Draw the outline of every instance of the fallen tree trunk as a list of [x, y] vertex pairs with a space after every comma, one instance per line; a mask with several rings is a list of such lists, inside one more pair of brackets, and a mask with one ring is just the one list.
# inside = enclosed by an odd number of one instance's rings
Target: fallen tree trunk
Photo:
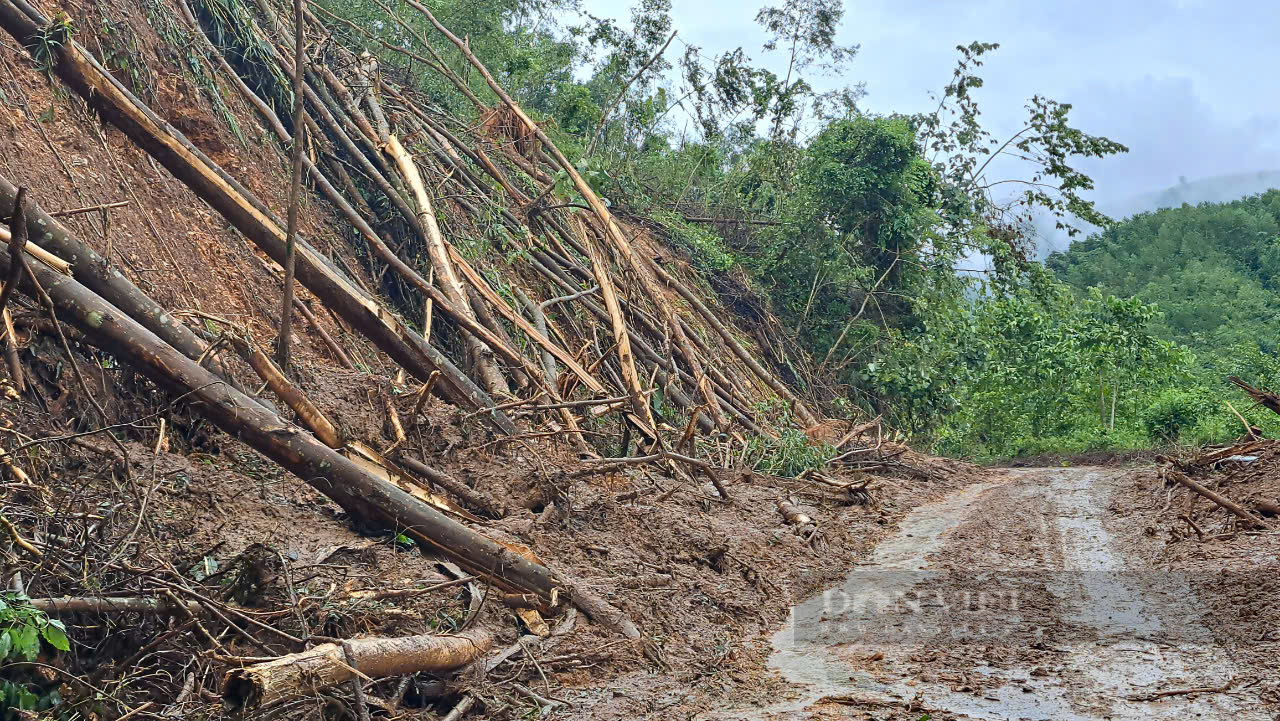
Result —
[[341, 684], [359, 676], [373, 679], [414, 674], [423, 671], [438, 672], [456, 669], [472, 662], [492, 644], [489, 632], [473, 631], [454, 636], [424, 635], [395, 638], [363, 638], [346, 641], [352, 653], [352, 664], [347, 662], [342, 644], [325, 643], [303, 652], [283, 656], [271, 661], [231, 670], [224, 676], [222, 697], [226, 707], [233, 712], [241, 713], [313, 693], [317, 690]]
[[[266, 206], [133, 95], [77, 43], [67, 37], [56, 45], [54, 71], [78, 94], [193, 191], [276, 262], [285, 262], [285, 230]], [[447, 359], [330, 264], [326, 258], [301, 238], [297, 242], [297, 280], [411, 374], [425, 382], [432, 370], [441, 369], [452, 402], [478, 409], [493, 408], [495, 402]], [[0, 25], [25, 45], [39, 38], [50, 22], [24, 0], [0, 0]], [[515, 425], [504, 415], [496, 411], [484, 415], [505, 433], [515, 433]]]
[[[422, 178], [414, 161], [395, 136], [390, 136], [382, 149], [394, 162], [408, 184], [418, 205], [418, 218], [425, 231], [424, 238], [436, 277], [447, 299], [459, 315], [466, 316], [467, 320], [475, 321], [476, 317], [470, 306], [468, 298], [448, 253], [443, 235], [440, 230], [432, 204], [423, 184]], [[473, 334], [468, 334], [464, 339], [470, 355], [473, 370], [482, 380], [491, 394], [511, 393], [507, 383], [494, 362], [493, 351]]]
[[113, 614], [130, 612], [154, 615], [170, 614], [182, 609], [193, 615], [199, 615], [207, 613], [198, 601], [187, 601], [177, 605], [171, 599], [162, 597], [62, 597], [30, 599], [31, 606], [50, 615], [69, 613]]
[[331, 448], [341, 449], [343, 445], [341, 435], [333, 424], [310, 400], [300, 389], [296, 387], [266, 355], [255, 345], [243, 338], [234, 335], [231, 339], [236, 349], [277, 397], [292, 409], [302, 423], [313, 432], [320, 441]]
[[[76, 281], [40, 264], [30, 265], [33, 279], [41, 285], [57, 309], [59, 318], [80, 328], [88, 341], [108, 351], [160, 385], [176, 391], [219, 428], [245, 442], [338, 503], [353, 517], [380, 524], [441, 552], [475, 575], [486, 577], [501, 590], [535, 594], [551, 603], [557, 594], [566, 596], [588, 615], [631, 636], [635, 626], [624, 614], [587, 590], [568, 586], [548, 569], [456, 521], [392, 483], [374, 474], [309, 434], [293, 426], [167, 344]], [[0, 254], [0, 274], [7, 273], [10, 263], [6, 254]], [[28, 279], [19, 288], [35, 295]]]
[[402, 456], [397, 459], [397, 463], [409, 471], [428, 480], [432, 484], [454, 496], [469, 507], [499, 519], [505, 517], [508, 511], [505, 505], [483, 492], [473, 489], [449, 475], [407, 456]]
[[1271, 410], [1276, 413], [1280, 413], [1280, 396], [1268, 390], [1254, 387], [1235, 376], [1231, 376], [1227, 379], [1235, 385], [1239, 387], [1252, 397], [1255, 402]]
[[1167, 473], [1168, 477], [1183, 486], [1208, 499], [1254, 527], [1270, 530], [1269, 524], [1254, 516], [1240, 505], [1196, 482], [1182, 472], [1170, 469]]
[[[201, 358], [208, 345], [190, 329], [176, 319], [109, 264], [109, 260], [101, 256], [56, 219], [43, 210], [34, 200], [29, 199], [25, 211], [25, 221], [29, 238], [51, 253], [69, 264], [71, 274], [93, 292], [137, 320], [167, 343], [191, 358]], [[17, 195], [18, 188], [5, 178], [0, 177], [0, 208], [11, 208]], [[223, 375], [223, 370], [216, 361], [213, 365], [215, 372]]]
[[[126, 362], [158, 384], [185, 395], [203, 415], [228, 434], [236, 436], [325, 494], [354, 516], [395, 529], [443, 552], [473, 573], [490, 577], [495, 584], [508, 590], [535, 592], [547, 598], [558, 585], [546, 568], [528, 560], [451, 519], [392, 484], [378, 478], [306, 432], [291, 425], [160, 340], [156, 336], [75, 281], [38, 264], [30, 266], [34, 275], [57, 306], [59, 318], [80, 328], [88, 340]], [[0, 271], [8, 272], [9, 258], [0, 253]], [[26, 292], [34, 292], [27, 281], [22, 287]]]

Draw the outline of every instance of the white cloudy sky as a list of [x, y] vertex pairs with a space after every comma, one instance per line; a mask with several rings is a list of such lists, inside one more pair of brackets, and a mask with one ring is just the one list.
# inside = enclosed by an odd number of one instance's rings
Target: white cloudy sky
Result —
[[[1280, 3], [1263, 0], [963, 0], [849, 0], [840, 36], [842, 43], [862, 46], [847, 77], [827, 80], [827, 86], [865, 82], [868, 93], [862, 107], [875, 112], [913, 112], [929, 108], [928, 92], [945, 86], [955, 61], [954, 46], [978, 40], [1002, 44], [984, 68], [987, 85], [981, 96], [985, 118], [993, 128], [1016, 128], [1025, 100], [1037, 92], [1076, 105], [1072, 115], [1080, 128], [1118, 140], [1131, 148], [1129, 155], [1086, 166], [1098, 182], [1098, 196], [1126, 197], [1171, 186], [1182, 176], [1192, 179], [1246, 171], [1280, 169]], [[673, 0], [678, 39], [669, 53], [672, 59], [684, 51], [683, 42], [701, 46], [708, 56], [742, 45], [757, 62], [769, 60], [759, 50], [764, 38], [753, 20], [764, 0]], [[628, 20], [631, 0], [584, 0], [585, 9], [596, 15]]]

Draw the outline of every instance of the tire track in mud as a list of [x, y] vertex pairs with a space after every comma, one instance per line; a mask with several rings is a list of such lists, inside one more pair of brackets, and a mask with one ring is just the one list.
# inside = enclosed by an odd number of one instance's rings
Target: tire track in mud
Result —
[[1161, 691], [1218, 686], [1246, 676], [1201, 624], [1200, 606], [1184, 576], [1148, 567], [1112, 537], [1106, 526], [1118, 472], [1094, 468], [1011, 470], [995, 481], [975, 485], [913, 511], [841, 584], [794, 607], [789, 624], [774, 637], [770, 669], [791, 683], [793, 691], [769, 707], [707, 713], [706, 719], [842, 718], [857, 708], [871, 718], [954, 719], [1074, 721], [1230, 718], [1251, 721], [1277, 718], [1247, 691], [1138, 699]]

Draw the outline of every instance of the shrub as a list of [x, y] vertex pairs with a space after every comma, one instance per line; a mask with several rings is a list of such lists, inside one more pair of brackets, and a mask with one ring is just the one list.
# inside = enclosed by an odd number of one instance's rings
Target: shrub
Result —
[[1188, 429], [1215, 412], [1213, 401], [1200, 391], [1190, 391], [1179, 389], [1166, 389], [1158, 394], [1140, 414], [1140, 421], [1149, 438], [1154, 441], [1164, 443], [1177, 442], [1183, 430]]

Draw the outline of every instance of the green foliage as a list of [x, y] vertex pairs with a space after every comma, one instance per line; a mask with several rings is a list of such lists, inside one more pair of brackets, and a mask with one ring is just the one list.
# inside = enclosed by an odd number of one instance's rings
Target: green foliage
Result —
[[1227, 203], [1207, 203], [1140, 214], [1118, 226], [1072, 244], [1068, 252], [1051, 255], [1046, 263], [1058, 277], [1081, 293], [1095, 286], [1106, 292], [1159, 304], [1166, 314], [1153, 327], [1164, 338], [1181, 342], [1203, 353], [1206, 358], [1217, 356], [1227, 347], [1251, 342], [1267, 353], [1274, 353], [1280, 333], [1280, 316], [1274, 312], [1280, 301], [1280, 190]]
[[[955, 48], [961, 54], [951, 82], [946, 88], [934, 113], [917, 116], [922, 144], [933, 157], [941, 157], [934, 166], [950, 187], [952, 202], [972, 203], [976, 215], [991, 226], [1017, 227], [1033, 220], [1036, 209], [1050, 212], [1058, 227], [1073, 236], [1079, 232], [1076, 219], [1104, 227], [1111, 222], [1079, 193], [1093, 189], [1093, 180], [1072, 165], [1074, 158], [1102, 157], [1127, 151], [1126, 146], [1104, 137], [1091, 135], [1069, 124], [1070, 105], [1037, 95], [1026, 103], [1027, 117], [1023, 127], [1002, 141], [981, 125], [979, 107], [973, 91], [983, 87], [986, 82], [975, 72], [984, 65], [984, 56], [1000, 47], [997, 43], [976, 42]], [[1016, 158], [1030, 173], [1008, 178], [991, 178], [992, 162], [1004, 156]], [[1010, 200], [998, 200], [990, 190], [999, 184], [1023, 189]]]
[[64, 12], [59, 12], [52, 21], [29, 40], [27, 45], [37, 66], [48, 76], [52, 78], [53, 68], [60, 50], [63, 46], [71, 40], [76, 30], [69, 16]]
[[[43, 612], [31, 606], [26, 596], [12, 593], [0, 594], [0, 663], [35, 661], [40, 653], [42, 640], [57, 651], [68, 651], [70, 646], [65, 627], [61, 621], [51, 619]], [[0, 679], [0, 719], [7, 721], [28, 718], [23, 712], [44, 711], [60, 704], [62, 700], [58, 690], [37, 694], [24, 684], [10, 679]]]
[[1050, 286], [1049, 292], [1038, 295], [1026, 291], [980, 299], [975, 313], [978, 320], [975, 351], [980, 354], [979, 370], [959, 388], [957, 410], [946, 418], [937, 435], [937, 448], [946, 453], [993, 458], [1039, 453], [1129, 449], [1151, 444], [1139, 415], [1150, 405], [1150, 398], [1189, 379], [1195, 360], [1189, 350], [1154, 336], [1151, 327], [1160, 314], [1154, 306], [1093, 292], [1080, 301], [1061, 286]]
[[0, 595], [0, 660], [13, 660], [34, 661], [39, 652], [41, 638], [58, 651], [70, 650], [63, 622], [49, 618], [45, 613], [31, 606], [27, 597], [19, 594], [8, 593]]
[[746, 457], [749, 465], [755, 470], [764, 473], [786, 477], [794, 477], [807, 470], [816, 470], [822, 468], [835, 454], [834, 449], [827, 445], [813, 445], [807, 435], [802, 431], [793, 427], [779, 429], [779, 435], [776, 439], [765, 436], [754, 436], [749, 441]]
[[1204, 417], [1211, 414], [1215, 401], [1204, 389], [1185, 390], [1178, 388], [1168, 388], [1158, 393], [1139, 414], [1140, 422], [1151, 440], [1160, 443], [1173, 443], [1179, 439], [1183, 431], [1194, 426]]
[[723, 239], [705, 226], [687, 221], [680, 214], [669, 211], [656, 211], [651, 214], [652, 219], [662, 224], [669, 233], [669, 241], [690, 253], [695, 267], [705, 272], [726, 272], [736, 263], [736, 258], [726, 246]]

